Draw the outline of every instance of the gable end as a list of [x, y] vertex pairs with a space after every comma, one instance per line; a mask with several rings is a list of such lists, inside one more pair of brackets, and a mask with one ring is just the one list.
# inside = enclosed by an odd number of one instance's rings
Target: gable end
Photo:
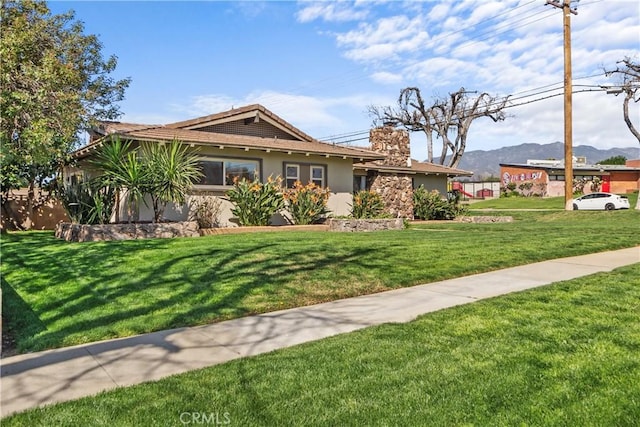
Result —
[[251, 119], [242, 119], [228, 122], [213, 124], [198, 128], [193, 130], [234, 135], [241, 135], [265, 138], [273, 138], [296, 141], [300, 139], [264, 120], [255, 121]]

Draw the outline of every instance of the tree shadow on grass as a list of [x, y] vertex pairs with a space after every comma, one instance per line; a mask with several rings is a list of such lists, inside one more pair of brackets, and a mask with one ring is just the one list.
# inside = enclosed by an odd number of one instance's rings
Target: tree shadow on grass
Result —
[[[16, 327], [19, 348], [23, 351], [39, 350], [186, 326], [200, 325], [293, 306], [293, 298], [282, 307], [269, 299], [276, 299], [279, 293], [304, 296], [305, 290], [296, 288], [291, 282], [312, 273], [341, 265], [357, 262], [375, 249], [358, 247], [316, 257], [308, 257], [308, 247], [300, 245], [297, 250], [287, 250], [287, 257], [279, 256], [280, 245], [287, 244], [286, 239], [218, 239], [214, 236], [200, 239], [163, 239], [91, 243], [66, 243], [41, 232], [12, 237], [4, 246], [3, 256], [7, 272], [14, 266], [20, 271], [11, 276], [10, 286], [26, 296], [23, 302], [32, 312], [32, 321], [38, 328]], [[247, 300], [256, 296], [267, 302], [257, 307]], [[120, 268], [120, 264], [128, 264], [127, 268]], [[131, 257], [141, 262], [130, 262]], [[310, 298], [309, 303], [318, 302]]]
[[[2, 278], [0, 278], [2, 297], [2, 317], [3, 321], [2, 328], [3, 342], [8, 342], [9, 340], [5, 341], [4, 337], [11, 336], [14, 343], [19, 332], [20, 336], [34, 336], [46, 330], [46, 327], [39, 317], [14, 289]], [[9, 349], [2, 346], [3, 354], [7, 351], [13, 351], [16, 349]]]

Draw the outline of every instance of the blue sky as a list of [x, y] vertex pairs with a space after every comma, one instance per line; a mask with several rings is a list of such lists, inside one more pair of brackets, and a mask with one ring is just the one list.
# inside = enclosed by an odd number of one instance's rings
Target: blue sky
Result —
[[[119, 57], [115, 77], [132, 77], [132, 82], [121, 105], [122, 121], [162, 124], [214, 113], [258, 102], [313, 137], [366, 146], [366, 133], [373, 121], [367, 113], [368, 105], [394, 105], [402, 87], [418, 86], [425, 97], [442, 96], [461, 87], [498, 96], [513, 95], [509, 119], [497, 124], [488, 119], [480, 119], [471, 126], [466, 150], [486, 150], [525, 143], [548, 143], [563, 140], [563, 96], [517, 105], [562, 92], [563, 68], [562, 13], [542, 0], [372, 1], [286, 1], [104, 2], [98, 1], [48, 2], [53, 14], [74, 10], [77, 19], [85, 23], [85, 33], [96, 34], [103, 44], [103, 54]], [[640, 60], [640, 4], [634, 0], [582, 0], [578, 5], [578, 15], [572, 15], [572, 60], [575, 91], [617, 82], [603, 75], [603, 67], [611, 68], [627, 55]], [[622, 98], [601, 91], [577, 93], [573, 95], [573, 145], [590, 145], [602, 148], [639, 146], [622, 119]], [[413, 158], [426, 158], [424, 139], [417, 134], [411, 136]], [[631, 106], [635, 119], [640, 118], [638, 104]]]

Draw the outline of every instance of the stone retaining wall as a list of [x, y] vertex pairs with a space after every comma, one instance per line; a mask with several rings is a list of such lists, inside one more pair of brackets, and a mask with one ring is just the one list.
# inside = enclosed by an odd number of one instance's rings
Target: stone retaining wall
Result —
[[197, 222], [174, 222], [170, 223], [119, 224], [88, 225], [84, 224], [61, 223], [56, 226], [55, 233], [55, 237], [74, 242], [139, 239], [154, 238], [197, 237], [200, 235], [199, 228]]
[[365, 231], [396, 230], [404, 229], [404, 222], [402, 218], [390, 219], [335, 219], [333, 218], [328, 220], [329, 231], [354, 232]]
[[466, 216], [459, 219], [460, 222], [473, 223], [496, 223], [513, 222], [513, 217], [509, 216]]

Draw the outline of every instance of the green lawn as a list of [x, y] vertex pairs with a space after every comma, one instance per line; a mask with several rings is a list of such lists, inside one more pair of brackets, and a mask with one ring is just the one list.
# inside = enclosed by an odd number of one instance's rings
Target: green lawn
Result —
[[426, 425], [443, 426], [464, 425], [636, 426], [640, 417], [640, 264], [609, 272], [431, 313], [407, 324], [388, 324], [172, 377], [23, 413], [2, 420], [3, 426], [52, 426], [89, 425], [93, 426], [178, 425], [205, 416], [222, 424], [262, 426], [288, 425], [349, 426], [388, 425], [409, 426]]
[[469, 210], [486, 209], [553, 209], [564, 210], [564, 197], [552, 197], [548, 198], [530, 197], [510, 197], [508, 198], [500, 198], [477, 201], [472, 202], [469, 206]]
[[[501, 198], [484, 200], [471, 203], [469, 207], [472, 211], [480, 209], [555, 209], [562, 210], [565, 208], [564, 197], [552, 197], [548, 198], [530, 197], [511, 197], [507, 198]], [[638, 191], [634, 193], [625, 194], [629, 199], [631, 208], [634, 209], [638, 195]]]
[[47, 232], [15, 233], [2, 236], [2, 277], [4, 330], [10, 330], [22, 352], [70, 345], [190, 325], [204, 324], [236, 317], [424, 283], [548, 259], [640, 245], [640, 211], [630, 210], [610, 212], [511, 212], [516, 222], [495, 224], [466, 224], [450, 222], [411, 226], [408, 230], [370, 233], [288, 232], [222, 235], [195, 238], [79, 243], [60, 242]]

